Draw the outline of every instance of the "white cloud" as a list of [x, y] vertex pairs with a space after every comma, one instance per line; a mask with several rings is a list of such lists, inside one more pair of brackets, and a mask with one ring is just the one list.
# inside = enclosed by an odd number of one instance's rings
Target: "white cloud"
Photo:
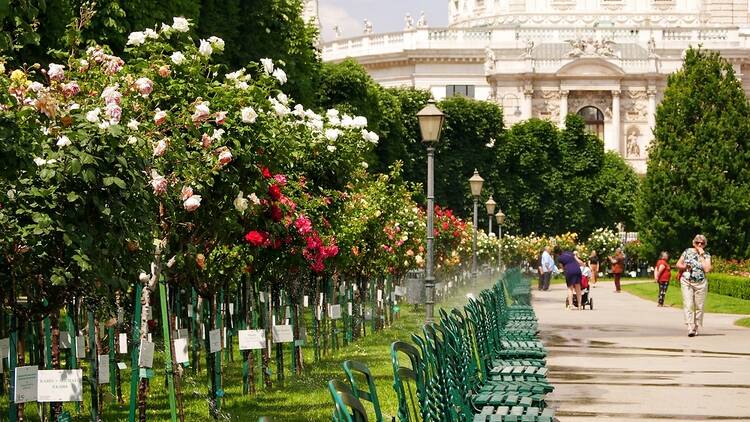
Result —
[[362, 34], [364, 26], [359, 20], [350, 15], [348, 11], [341, 7], [327, 2], [322, 2], [319, 9], [321, 29], [321, 36], [323, 41], [331, 41], [335, 39], [334, 26], [338, 26], [343, 38], [355, 36]]

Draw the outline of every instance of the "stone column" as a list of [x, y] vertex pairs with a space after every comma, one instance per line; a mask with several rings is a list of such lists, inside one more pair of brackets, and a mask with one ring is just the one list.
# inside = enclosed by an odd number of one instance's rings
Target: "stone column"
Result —
[[524, 88], [524, 98], [523, 115], [523, 119], [529, 119], [532, 117], [533, 109], [532, 103], [533, 97], [533, 87], [530, 85], [525, 85]]
[[655, 127], [656, 100], [656, 89], [651, 87], [647, 90], [648, 100], [648, 125], [651, 131], [652, 132], [648, 134], [649, 140], [653, 138], [653, 131]]
[[622, 154], [623, 151], [621, 139], [622, 139], [620, 123], [621, 114], [620, 105], [620, 96], [621, 92], [618, 90], [614, 90], [611, 92], [612, 96], [612, 128], [611, 133], [613, 134], [612, 139], [605, 142], [608, 150], [612, 150]]
[[559, 127], [564, 129], [565, 125], [566, 117], [568, 113], [568, 97], [569, 91], [565, 90], [560, 90], [560, 101], [559, 114], [560, 112], [559, 121]]

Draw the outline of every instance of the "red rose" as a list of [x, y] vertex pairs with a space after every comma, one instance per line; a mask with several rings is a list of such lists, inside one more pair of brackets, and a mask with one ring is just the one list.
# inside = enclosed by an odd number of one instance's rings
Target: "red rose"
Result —
[[281, 209], [281, 208], [276, 205], [272, 205], [270, 209], [269, 210], [270, 216], [273, 221], [277, 223], [281, 221], [283, 217], [283, 213]]
[[257, 247], [262, 245], [266, 241], [267, 235], [263, 232], [254, 230], [249, 232], [245, 236], [245, 241]]
[[279, 186], [277, 185], [271, 185], [268, 190], [269, 196], [274, 200], [279, 200], [281, 197], [281, 190]]
[[267, 167], [262, 167], [261, 171], [264, 178], [268, 179], [272, 177], [272, 175], [270, 171]]

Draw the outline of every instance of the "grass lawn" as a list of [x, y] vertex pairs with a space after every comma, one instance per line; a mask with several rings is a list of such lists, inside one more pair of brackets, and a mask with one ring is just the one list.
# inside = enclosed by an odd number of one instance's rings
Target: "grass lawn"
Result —
[[743, 318], [736, 321], [735, 320], [735, 325], [739, 325], [738, 326], [750, 328], [750, 318]]
[[[254, 396], [242, 396], [242, 364], [240, 355], [235, 343], [235, 362], [225, 363], [223, 385], [225, 393], [220, 420], [256, 422], [260, 416], [269, 416], [274, 421], [330, 421], [333, 407], [326, 381], [335, 378], [345, 380], [341, 364], [345, 359], [354, 359], [368, 364], [376, 381], [378, 394], [385, 420], [396, 414], [397, 404], [395, 393], [392, 387], [393, 378], [390, 356], [390, 344], [396, 340], [406, 340], [423, 324], [424, 312], [414, 312], [411, 306], [403, 305], [401, 309], [401, 316], [392, 326], [372, 335], [368, 332], [367, 336], [334, 353], [324, 357], [317, 363], [313, 362], [313, 350], [311, 346], [304, 349], [306, 369], [301, 377], [290, 376], [287, 369], [285, 385], [278, 385], [273, 374], [274, 387], [266, 391], [261, 385], [260, 376], [256, 372], [256, 386], [260, 391]], [[208, 417], [207, 388], [204, 358], [202, 354], [201, 372], [195, 376], [189, 371], [181, 380], [186, 421], [212, 420]], [[169, 421], [169, 407], [163, 372], [163, 353], [156, 350], [154, 364], [156, 375], [151, 381], [147, 413], [149, 421]], [[119, 404], [113, 401], [108, 393], [101, 419], [105, 421], [127, 421], [129, 408], [128, 402], [130, 369], [121, 371], [123, 393], [125, 404]], [[479, 287], [461, 289], [438, 306], [448, 308], [464, 305], [467, 301], [465, 294], [470, 291], [477, 293], [483, 288], [491, 285], [491, 280], [484, 280]], [[65, 409], [73, 415], [75, 421], [90, 421], [88, 410], [90, 391], [87, 384], [84, 388], [84, 411], [78, 416], [72, 403], [65, 404]], [[39, 421], [36, 403], [29, 403], [25, 412], [26, 421]], [[7, 414], [7, 389], [0, 398], [0, 422]], [[285, 366], [289, 366], [289, 352], [288, 347], [285, 351]], [[130, 368], [130, 358], [118, 355]], [[276, 365], [272, 359], [273, 370]], [[308, 311], [306, 318], [311, 318]]]
[[[707, 296], [704, 310], [707, 312], [718, 313], [741, 314], [750, 314], [750, 300], [745, 300], [709, 292]], [[658, 287], [656, 283], [652, 281], [638, 284], [623, 285], [623, 290], [643, 298], [656, 302], [658, 295]], [[669, 306], [682, 308], [682, 298], [679, 286], [672, 284], [669, 287], [665, 301], [665, 306]], [[750, 320], [746, 323], [750, 326]]]

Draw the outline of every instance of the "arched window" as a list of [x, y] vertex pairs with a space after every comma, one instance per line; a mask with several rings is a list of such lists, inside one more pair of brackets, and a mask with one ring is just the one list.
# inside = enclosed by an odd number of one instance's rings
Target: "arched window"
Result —
[[586, 106], [579, 110], [577, 114], [583, 118], [587, 130], [601, 139], [604, 139], [604, 116], [601, 110], [593, 106]]

